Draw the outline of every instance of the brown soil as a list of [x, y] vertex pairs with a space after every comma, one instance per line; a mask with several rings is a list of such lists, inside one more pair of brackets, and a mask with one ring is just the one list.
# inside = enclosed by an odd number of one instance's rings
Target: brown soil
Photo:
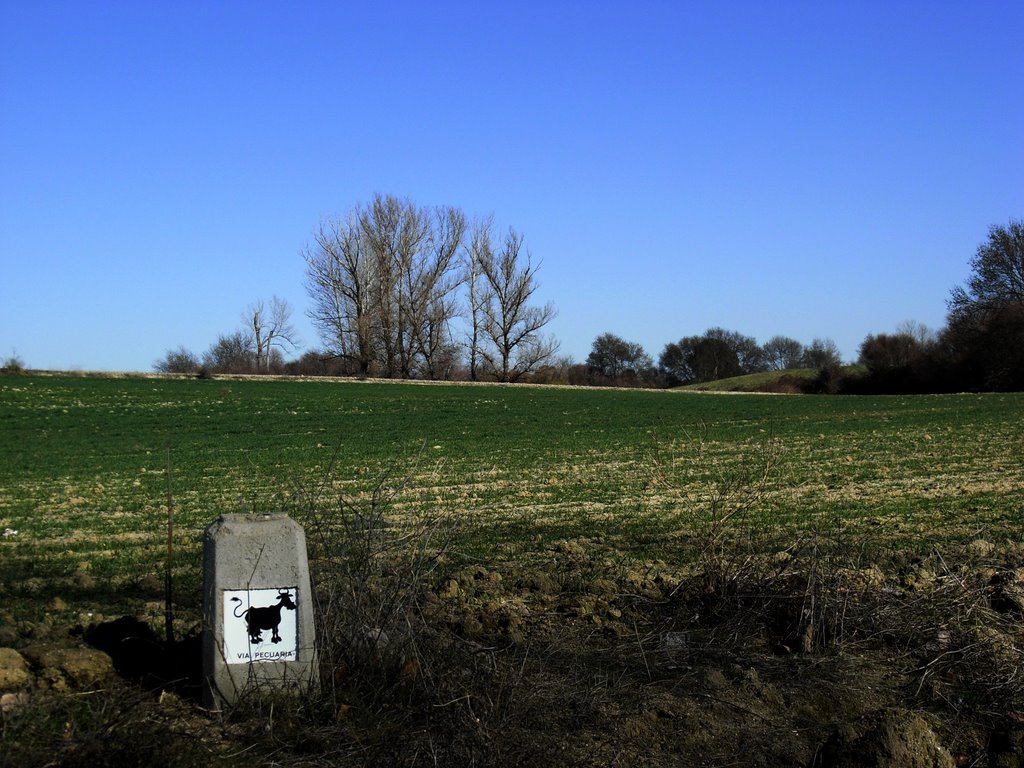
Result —
[[[1024, 768], [1024, 564], [1018, 546], [976, 542], [958, 558], [937, 556], [903, 564], [850, 568], [826, 560], [796, 561], [788, 557], [732, 560], [726, 555], [680, 572], [660, 563], [628, 563], [581, 540], [562, 542], [536, 567], [476, 565], [450, 570], [416, 595], [414, 615], [386, 627], [388, 640], [325, 669], [328, 689], [313, 700], [248, 703], [226, 717], [205, 712], [167, 670], [135, 669], [114, 654], [114, 664], [129, 681], [82, 684], [47, 671], [40, 651], [37, 627], [15, 626], [5, 635], [35, 676], [5, 696], [1, 765], [60, 765], [136, 763], [157, 751], [167, 764], [330, 765], [832, 766], [982, 766]], [[109, 624], [77, 633], [57, 624], [45, 632], [47, 646], [118, 643]], [[42, 710], [72, 724], [44, 737], [25, 721]], [[117, 628], [151, 645], [160, 641], [143, 623], [122, 619]], [[92, 690], [90, 717], [68, 715], [68, 699]]]

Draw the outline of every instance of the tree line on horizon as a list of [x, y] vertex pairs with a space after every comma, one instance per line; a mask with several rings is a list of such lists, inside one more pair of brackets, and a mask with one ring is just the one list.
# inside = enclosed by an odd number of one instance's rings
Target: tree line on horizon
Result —
[[805, 368], [821, 369], [842, 366], [841, 354], [834, 340], [816, 337], [809, 346], [787, 336], [776, 335], [762, 346], [752, 336], [714, 326], [700, 335], [682, 337], [679, 341], [666, 344], [656, 364], [639, 343], [628, 341], [612, 333], [601, 334], [595, 340], [584, 364], [573, 366], [570, 375], [571, 383], [598, 386], [632, 386], [665, 387], [704, 383], [747, 374]]
[[302, 252], [311, 317], [323, 346], [287, 361], [283, 353], [299, 349], [289, 304], [277, 297], [248, 306], [240, 329], [221, 335], [201, 357], [181, 346], [154, 363], [156, 371], [210, 375], [218, 373], [263, 373], [449, 380], [552, 383], [598, 386], [667, 387], [701, 383], [758, 372], [816, 369], [816, 378], [785, 378], [769, 385], [788, 391], [843, 392], [926, 392], [1024, 389], [1024, 222], [1011, 219], [1007, 227], [993, 225], [970, 262], [972, 273], [966, 285], [952, 289], [946, 326], [936, 332], [910, 320], [889, 333], [868, 334], [860, 346], [857, 373], [844, 369], [837, 345], [829, 338], [816, 338], [808, 345], [778, 334], [761, 346], [753, 337], [719, 327], [666, 344], [656, 361], [639, 345], [608, 331], [597, 336], [584, 362], [558, 355], [559, 341], [544, 331], [557, 312], [553, 304], [535, 305], [539, 265], [526, 249], [523, 235], [512, 228], [497, 238], [492, 217], [470, 220], [456, 207], [423, 208], [406, 199], [377, 194], [368, 205], [357, 205], [342, 217], [323, 219]]
[[858, 349], [858, 370], [843, 369], [835, 343], [828, 339], [816, 339], [806, 348], [794, 339], [777, 335], [760, 347], [753, 338], [720, 328], [709, 329], [703, 336], [687, 337], [665, 346], [656, 366], [640, 345], [606, 332], [597, 338], [587, 359], [585, 384], [659, 386], [700, 383], [752, 373], [799, 368], [818, 369], [814, 378], [782, 376], [763, 385], [767, 390], [862, 394], [1024, 390], [1024, 221], [1011, 219], [1007, 226], [990, 225], [986, 240], [979, 246], [970, 262], [972, 272], [965, 286], [957, 286], [950, 293], [946, 326], [936, 332], [914, 321], [903, 322], [894, 332], [867, 335]]

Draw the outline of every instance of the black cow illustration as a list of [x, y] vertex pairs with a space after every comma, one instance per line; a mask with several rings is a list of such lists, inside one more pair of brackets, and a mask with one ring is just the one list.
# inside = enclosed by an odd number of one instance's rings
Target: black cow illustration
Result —
[[258, 608], [251, 607], [239, 613], [242, 603], [241, 598], [235, 597], [230, 599], [239, 603], [234, 610], [233, 616], [245, 619], [250, 640], [253, 644], [263, 642], [262, 630], [272, 630], [271, 642], [276, 644], [282, 641], [278, 629], [281, 619], [281, 611], [282, 607], [295, 611], [296, 605], [291, 598], [289, 590], [279, 591], [277, 605]]

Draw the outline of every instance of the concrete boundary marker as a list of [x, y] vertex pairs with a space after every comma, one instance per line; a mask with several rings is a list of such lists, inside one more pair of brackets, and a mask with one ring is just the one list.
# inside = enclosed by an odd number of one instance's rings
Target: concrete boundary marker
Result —
[[260, 690], [308, 690], [317, 683], [317, 672], [312, 595], [304, 530], [284, 513], [262, 515], [223, 514], [204, 530], [203, 673], [203, 703], [215, 711], [237, 703], [245, 696]]

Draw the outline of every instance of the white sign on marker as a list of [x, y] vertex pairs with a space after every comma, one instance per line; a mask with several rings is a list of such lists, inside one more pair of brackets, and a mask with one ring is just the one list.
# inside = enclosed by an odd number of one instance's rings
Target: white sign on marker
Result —
[[224, 625], [224, 655], [228, 664], [240, 664], [254, 662], [297, 661], [297, 622], [298, 590], [294, 587], [245, 590], [225, 590], [223, 595]]

